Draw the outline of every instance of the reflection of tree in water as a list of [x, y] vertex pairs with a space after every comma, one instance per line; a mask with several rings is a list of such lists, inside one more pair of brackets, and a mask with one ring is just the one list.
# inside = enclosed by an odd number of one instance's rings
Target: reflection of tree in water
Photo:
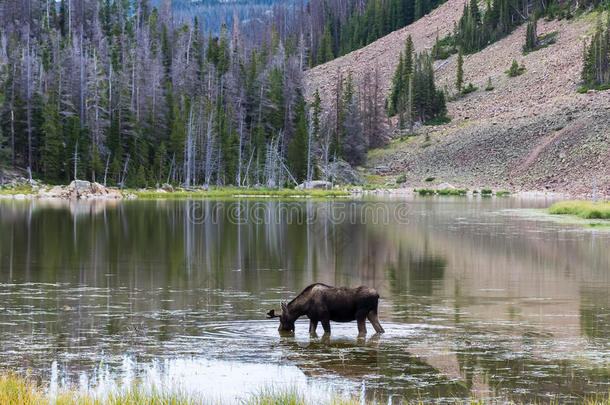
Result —
[[452, 380], [430, 365], [422, 361], [404, 349], [404, 345], [380, 341], [377, 334], [367, 340], [360, 338], [356, 340], [336, 339], [312, 339], [306, 344], [295, 341], [292, 337], [282, 338], [280, 345], [284, 358], [294, 364], [309, 377], [318, 378], [337, 376], [351, 380], [359, 387], [364, 387], [366, 401], [397, 404], [402, 400], [420, 397], [433, 398], [464, 398], [469, 396], [469, 391], [461, 381]]
[[580, 297], [579, 320], [581, 333], [591, 339], [599, 339], [597, 338], [607, 339], [610, 334], [610, 323], [609, 319], [610, 297], [608, 293], [608, 287], [602, 288], [586, 288], [582, 287], [580, 293]]
[[398, 248], [398, 253], [396, 262], [388, 261], [385, 270], [386, 275], [392, 296], [392, 302], [395, 313], [408, 314], [403, 320], [412, 321], [430, 315], [431, 303], [430, 297], [434, 292], [436, 284], [443, 279], [447, 263], [444, 257], [431, 254], [426, 249], [422, 252], [412, 250], [402, 243]]
[[456, 354], [461, 373], [469, 390], [474, 388], [474, 382], [477, 377], [487, 384], [494, 394], [518, 403], [540, 403], [549, 399], [549, 394], [553, 397], [561, 396], [563, 403], [567, 397], [583, 397], [599, 392], [599, 387], [610, 381], [610, 370], [605, 369], [590, 369], [586, 367], [579, 367], [577, 363], [561, 359], [549, 361], [520, 355], [516, 357], [513, 351], [500, 346], [494, 347], [485, 346], [481, 347], [469, 347], [464, 348], [458, 348]]

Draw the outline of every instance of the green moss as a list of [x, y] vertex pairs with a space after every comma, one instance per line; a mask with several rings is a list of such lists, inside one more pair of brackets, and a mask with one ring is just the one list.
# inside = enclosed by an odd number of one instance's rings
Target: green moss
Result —
[[501, 190], [496, 192], [496, 196], [507, 196], [513, 193], [511, 191]]
[[610, 202], [598, 202], [596, 203], [588, 201], [580, 201], [577, 200], [573, 201], [564, 201], [553, 204], [548, 210], [550, 214], [561, 215], [574, 215], [584, 219], [610, 219]]

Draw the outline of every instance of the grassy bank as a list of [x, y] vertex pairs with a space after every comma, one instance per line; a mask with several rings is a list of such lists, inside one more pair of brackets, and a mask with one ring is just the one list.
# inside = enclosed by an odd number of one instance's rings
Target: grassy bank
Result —
[[139, 199], [190, 199], [213, 198], [259, 197], [288, 198], [326, 198], [345, 197], [350, 196], [350, 192], [346, 190], [309, 190], [287, 189], [271, 189], [265, 188], [249, 189], [245, 189], [229, 187], [220, 187], [207, 190], [200, 189], [190, 190], [178, 190], [171, 192], [160, 192], [156, 190], [123, 190], [124, 195], [132, 194], [136, 195]]
[[585, 219], [610, 219], [610, 202], [600, 202], [580, 201], [577, 200], [573, 201], [564, 201], [553, 204], [549, 209], [549, 214], [560, 215], [573, 215]]
[[34, 194], [38, 191], [36, 189], [35, 191], [31, 185], [16, 185], [14, 186], [0, 186], [0, 194], [5, 195], [11, 195], [24, 194], [22, 195]]
[[[28, 378], [9, 373], [0, 374], [0, 404], [5, 405], [193, 405], [198, 404], [225, 405], [215, 400], [178, 393], [163, 393], [157, 390], [145, 391], [137, 387], [119, 392], [111, 393], [104, 397], [100, 398], [73, 391], [64, 391], [56, 395], [50, 395], [45, 387], [34, 382]], [[356, 398], [350, 398], [335, 397], [323, 403], [307, 401], [296, 389], [280, 390], [269, 388], [252, 394], [237, 403], [241, 405], [359, 405], [363, 404]], [[610, 394], [605, 393], [582, 399], [579, 403], [585, 405], [610, 405]], [[455, 399], [454, 404], [483, 405], [489, 403], [497, 403], [497, 399], [489, 400], [473, 398], [468, 400]], [[403, 404], [424, 404], [426, 400], [421, 398]], [[559, 400], [551, 400], [549, 404], [559, 404]], [[504, 403], [519, 404], [519, 402], [503, 401]], [[370, 402], [366, 405], [372, 405], [376, 403]]]

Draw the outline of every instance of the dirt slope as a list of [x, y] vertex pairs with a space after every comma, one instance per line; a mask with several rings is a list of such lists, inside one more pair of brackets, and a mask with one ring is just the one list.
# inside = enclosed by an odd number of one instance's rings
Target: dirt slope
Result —
[[[420, 186], [423, 178], [431, 176], [461, 186], [481, 186], [565, 192], [580, 195], [590, 195], [596, 188], [598, 195], [610, 197], [610, 91], [581, 94], [575, 92], [579, 86], [583, 40], [590, 35], [596, 20], [593, 14], [570, 21], [538, 21], [538, 35], [558, 31], [556, 44], [524, 56], [521, 51], [525, 36], [525, 26], [518, 28], [509, 36], [476, 54], [464, 57], [465, 83], [473, 82], [480, 90], [447, 105], [452, 122], [444, 126], [419, 128], [419, 136], [403, 141], [395, 141], [387, 147], [370, 153], [367, 165], [372, 173], [394, 175], [406, 172], [409, 186]], [[431, 48], [438, 28], [441, 37], [452, 28], [462, 12], [463, 0], [451, 0], [414, 24], [392, 33], [360, 50], [310, 70], [305, 73], [308, 96], [318, 87], [325, 102], [331, 102], [338, 69], [343, 72], [351, 71], [357, 83], [364, 73], [373, 71], [378, 65], [384, 95], [388, 95], [398, 55], [404, 46], [404, 40], [411, 33], [417, 51]], [[450, 93], [454, 91], [456, 55], [445, 61], [436, 62], [436, 81]], [[513, 59], [524, 63], [528, 70], [521, 76], [509, 79], [505, 73]], [[491, 92], [484, 91], [489, 76], [495, 88]]]

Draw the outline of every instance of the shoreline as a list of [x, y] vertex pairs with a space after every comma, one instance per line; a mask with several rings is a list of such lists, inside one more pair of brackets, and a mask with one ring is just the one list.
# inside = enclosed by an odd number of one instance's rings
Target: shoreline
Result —
[[5, 184], [0, 184], [0, 199], [31, 200], [123, 200], [143, 199], [147, 200], [225, 198], [273, 198], [286, 199], [309, 198], [359, 198], [363, 196], [390, 196], [395, 197], [436, 196], [443, 197], [448, 196], [513, 197], [531, 199], [603, 201], [610, 201], [610, 197], [602, 194], [593, 199], [591, 194], [574, 193], [567, 190], [562, 192], [544, 190], [497, 187], [482, 184], [477, 186], [434, 182], [412, 182], [400, 184], [390, 181], [383, 183], [359, 185], [335, 185], [332, 189], [318, 188], [303, 189], [298, 187], [292, 188], [277, 188], [259, 187], [243, 188], [230, 186], [196, 187], [189, 188], [165, 184], [161, 187], [141, 189], [121, 189], [114, 187], [107, 187], [98, 183], [74, 179], [69, 185], [48, 185], [35, 180], [31, 182], [26, 179], [20, 178]]
[[[130, 200], [136, 199], [149, 200], [217, 198], [271, 198], [290, 199], [313, 198], [355, 198], [365, 196], [390, 196], [401, 197], [420, 196], [416, 190], [428, 190], [436, 192], [440, 190], [452, 190], [423, 185], [419, 187], [393, 187], [383, 186], [372, 188], [357, 186], [337, 186], [332, 190], [302, 190], [287, 188], [271, 190], [266, 189], [222, 187], [207, 189], [178, 189], [174, 191], [161, 191], [161, 189], [121, 189], [108, 188], [116, 193], [112, 196], [94, 195], [73, 197], [67, 196], [48, 195], [46, 192], [60, 186], [43, 185], [38, 188], [26, 189], [22, 187], [16, 190], [0, 186], [0, 199], [29, 200]], [[568, 192], [562, 192], [539, 190], [518, 190], [490, 189], [494, 191], [489, 194], [483, 194], [479, 191], [487, 187], [453, 188], [457, 190], [464, 190], [462, 197], [492, 197], [512, 197], [532, 199], [571, 200], [591, 200], [591, 195]], [[597, 201], [606, 201], [610, 200], [608, 196], [601, 195], [597, 197]], [[450, 195], [444, 195], [432, 194], [436, 196], [445, 197]]]
[[[55, 404], [88, 405], [111, 403], [117, 405], [165, 405], [169, 404], [182, 405], [239, 403], [245, 405], [372, 405], [379, 402], [364, 400], [355, 396], [347, 396], [336, 393], [325, 399], [312, 400], [295, 388], [276, 388], [272, 384], [235, 401], [226, 402], [199, 394], [189, 394], [182, 391], [153, 386], [147, 387], [141, 382], [137, 382], [127, 387], [123, 387], [118, 390], [100, 395], [72, 388], [64, 387], [51, 392], [48, 382], [36, 382], [31, 377], [4, 371], [0, 373], [0, 403], [7, 404], [34, 405], [51, 405]], [[516, 405], [531, 403], [511, 400], [506, 398], [476, 396], [470, 399], [454, 398], [452, 402], [456, 404], [474, 404], [479, 405], [494, 404], [499, 401]], [[579, 398], [575, 403], [586, 405], [597, 405], [608, 404], [610, 400], [609, 393], [599, 392], [587, 397]], [[405, 399], [405, 404], [422, 404], [436, 398]]]

